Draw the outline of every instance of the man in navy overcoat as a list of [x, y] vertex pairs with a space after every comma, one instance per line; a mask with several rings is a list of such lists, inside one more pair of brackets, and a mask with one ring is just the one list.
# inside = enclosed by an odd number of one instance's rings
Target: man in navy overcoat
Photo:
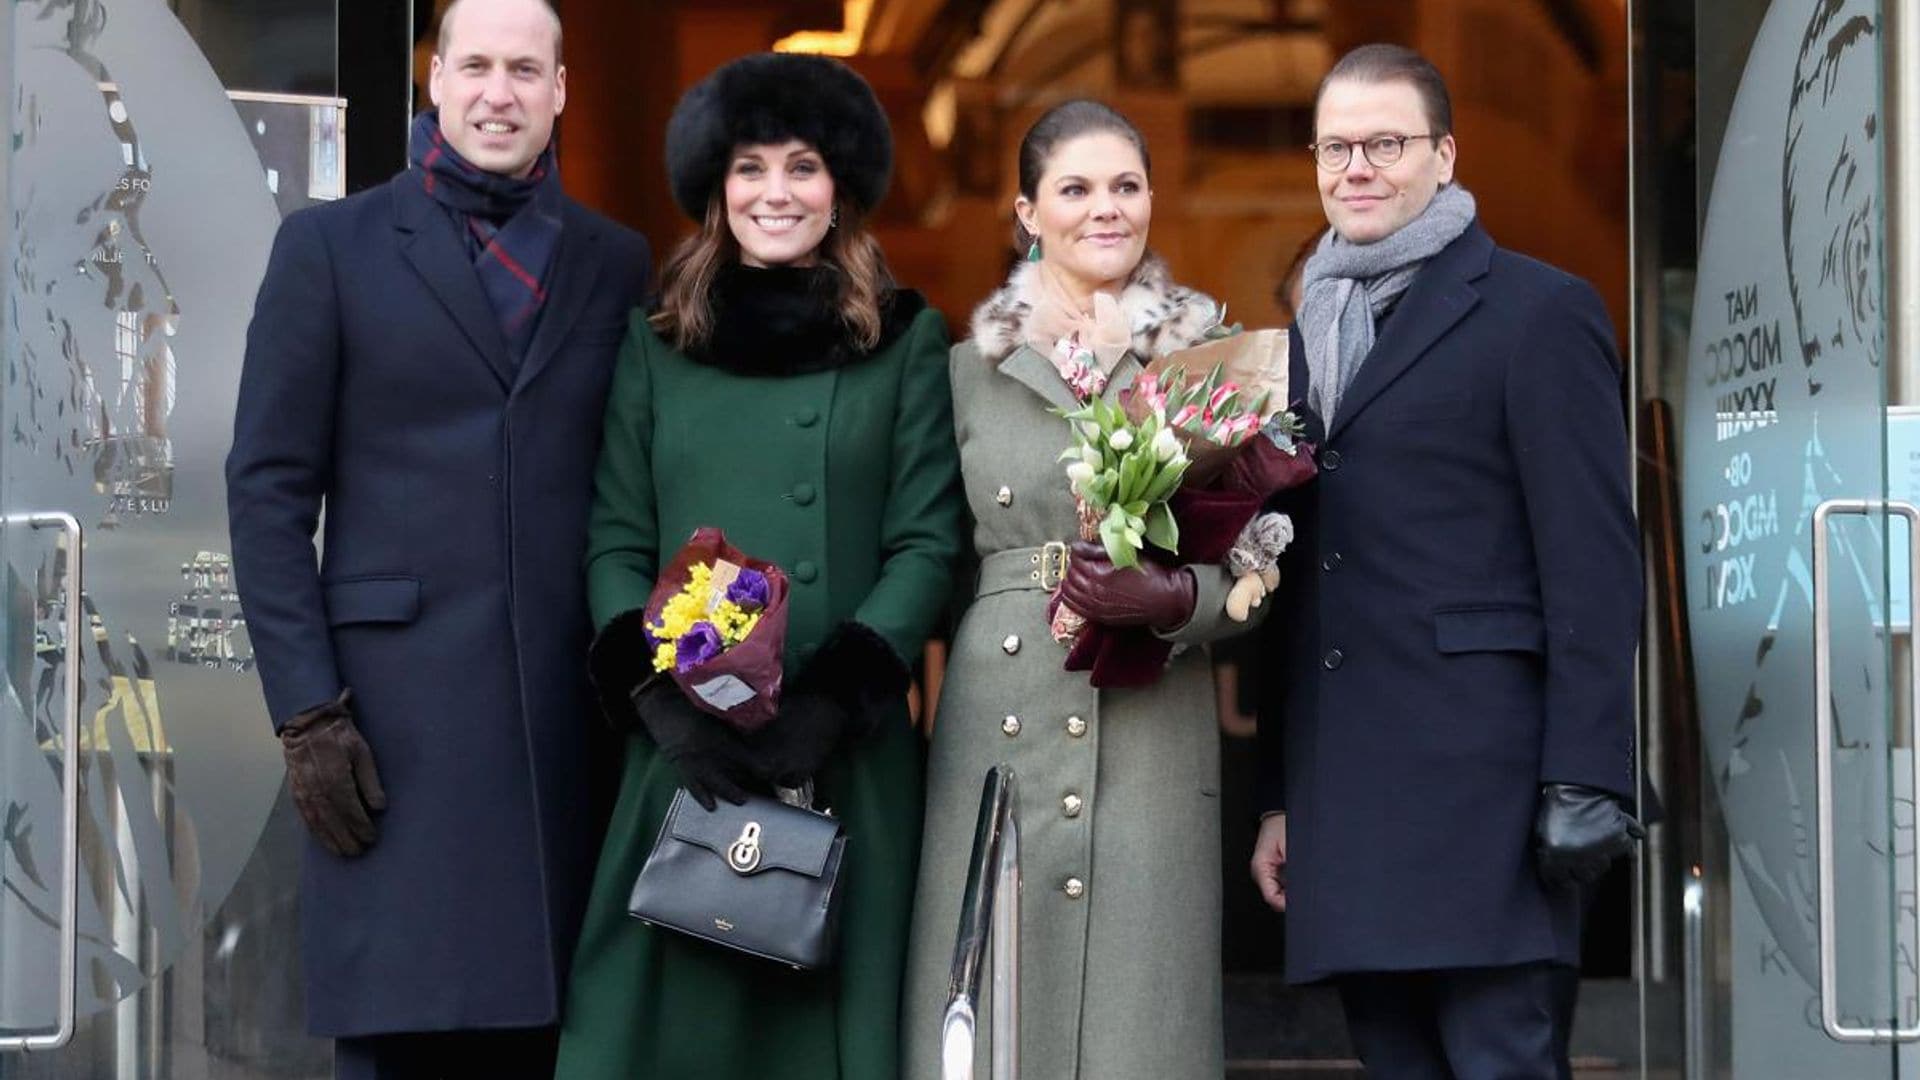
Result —
[[[549, 141], [566, 93], [557, 17], [544, 0], [463, 0], [448, 11], [432, 66], [433, 103], [412, 130], [411, 167], [383, 186], [288, 217], [279, 230], [250, 328], [227, 475], [233, 551], [242, 603], [296, 804], [311, 834], [303, 866], [302, 941], [311, 1031], [336, 1038], [338, 1076], [548, 1076], [557, 1015], [601, 827], [589, 804], [589, 739], [597, 723], [583, 660], [590, 629], [583, 593], [584, 534], [606, 390], [630, 311], [645, 291], [650, 256], [643, 239], [562, 195]], [[322, 557], [312, 542], [324, 509]]]
[[1331, 232], [1307, 266], [1294, 365], [1311, 379], [1304, 403], [1321, 419], [1320, 475], [1295, 505], [1300, 531], [1267, 632], [1287, 666], [1261, 717], [1264, 817], [1251, 868], [1269, 904], [1287, 913], [1287, 977], [1296, 982], [1331, 980], [1340, 992], [1355, 1046], [1373, 1076], [1403, 1078], [1567, 1076], [1567, 1029], [1579, 958], [1582, 891], [1635, 839], [1634, 678], [1642, 587], [1619, 366], [1604, 305], [1583, 280], [1498, 247], [1479, 224], [1471, 195], [1453, 181], [1455, 148], [1446, 86], [1428, 61], [1399, 46], [1366, 46], [1344, 57], [1320, 86], [1314, 153]]

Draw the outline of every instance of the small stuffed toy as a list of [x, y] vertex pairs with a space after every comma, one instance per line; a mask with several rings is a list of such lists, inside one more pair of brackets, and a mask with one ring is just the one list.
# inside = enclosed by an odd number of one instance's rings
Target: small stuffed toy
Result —
[[1269, 512], [1257, 515], [1244, 527], [1227, 556], [1226, 568], [1236, 579], [1226, 598], [1225, 609], [1227, 616], [1237, 622], [1246, 622], [1255, 608], [1278, 587], [1280, 577], [1277, 560], [1294, 538], [1294, 526], [1286, 514]]

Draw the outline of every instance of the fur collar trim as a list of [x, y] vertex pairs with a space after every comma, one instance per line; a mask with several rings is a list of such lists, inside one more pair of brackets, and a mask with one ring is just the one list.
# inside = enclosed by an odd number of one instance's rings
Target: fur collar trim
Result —
[[916, 316], [927, 306], [923, 296], [911, 289], [896, 289], [886, 294], [881, 301], [882, 327], [878, 342], [872, 350], [860, 348], [837, 311], [838, 271], [829, 267], [797, 268], [755, 268], [736, 264], [723, 268], [715, 280], [711, 296], [714, 318], [710, 340], [685, 350], [691, 359], [741, 375], [778, 377], [827, 370], [855, 363], [886, 350], [904, 334]]
[[[1118, 299], [1131, 324], [1134, 356], [1143, 361], [1199, 343], [1206, 330], [1220, 323], [1223, 311], [1207, 294], [1173, 283], [1165, 261], [1149, 251], [1138, 264]], [[1026, 326], [1038, 293], [1037, 264], [1022, 261], [1004, 284], [975, 310], [971, 324], [972, 339], [983, 357], [997, 364], [1026, 341]]]

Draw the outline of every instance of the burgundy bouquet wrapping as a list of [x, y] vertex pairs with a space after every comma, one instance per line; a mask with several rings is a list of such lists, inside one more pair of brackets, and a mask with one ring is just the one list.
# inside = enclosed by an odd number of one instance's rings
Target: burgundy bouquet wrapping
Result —
[[[1221, 468], [1202, 487], [1186, 483], [1171, 497], [1171, 508], [1181, 530], [1177, 553], [1166, 557], [1157, 552], [1148, 554], [1172, 566], [1221, 563], [1242, 531], [1272, 495], [1306, 484], [1318, 473], [1310, 445], [1298, 442], [1288, 451], [1261, 432], [1239, 446]], [[1154, 683], [1162, 673], [1173, 646], [1145, 627], [1110, 627], [1089, 623], [1081, 630], [1065, 661], [1067, 671], [1088, 671], [1090, 684], [1098, 688], [1142, 687]]]
[[739, 574], [707, 599], [707, 608], [726, 600], [760, 613], [743, 640], [729, 645], [712, 621], [697, 621], [673, 641], [677, 658], [669, 675], [695, 706], [725, 721], [742, 732], [754, 732], [769, 723], [777, 712], [783, 672], [783, 652], [787, 630], [789, 581], [778, 566], [746, 555], [728, 542], [720, 529], [703, 526], [679, 549], [659, 574], [646, 606], [644, 623], [650, 644], [657, 649], [668, 642], [657, 634], [663, 627], [663, 611], [686, 591], [697, 567], [738, 567]]

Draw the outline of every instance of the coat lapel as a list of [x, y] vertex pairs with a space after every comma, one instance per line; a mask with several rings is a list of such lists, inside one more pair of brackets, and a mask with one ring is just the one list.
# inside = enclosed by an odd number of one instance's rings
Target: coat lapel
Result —
[[491, 369], [503, 390], [510, 390], [515, 375], [503, 333], [450, 217], [431, 199], [409, 169], [394, 180], [396, 227], [403, 235], [402, 248], [406, 257], [442, 304], [452, 320]]
[[[1075, 411], [1082, 405], [1052, 364], [1031, 346], [1022, 344], [997, 365], [999, 371], [1021, 383], [1052, 405], [1066, 411]], [[1101, 395], [1104, 400], [1118, 404], [1119, 397], [1133, 382], [1143, 368], [1130, 351], [1117, 362]]]
[[553, 276], [548, 289], [548, 297], [521, 365], [517, 385], [527, 384], [549, 363], [563, 344], [593, 292], [593, 287], [603, 267], [598, 251], [598, 234], [568, 205], [559, 247], [554, 256]]
[[999, 371], [1021, 383], [1051, 404], [1065, 411], [1073, 411], [1081, 406], [1054, 366], [1031, 346], [1023, 344], [1015, 348], [998, 366]]
[[1471, 282], [1486, 274], [1493, 248], [1492, 240], [1476, 222], [1423, 267], [1388, 319], [1383, 333], [1342, 397], [1327, 436], [1330, 442], [1370, 403], [1461, 320], [1479, 301], [1479, 294]]

